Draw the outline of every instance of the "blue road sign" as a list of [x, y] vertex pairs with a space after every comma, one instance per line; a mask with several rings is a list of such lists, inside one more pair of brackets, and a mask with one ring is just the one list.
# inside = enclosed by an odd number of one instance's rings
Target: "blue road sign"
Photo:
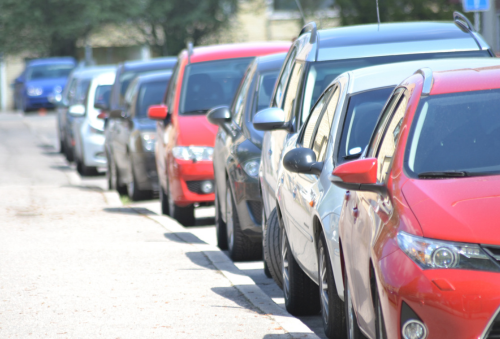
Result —
[[465, 12], [482, 11], [488, 11], [490, 8], [490, 0], [463, 0], [463, 7]]

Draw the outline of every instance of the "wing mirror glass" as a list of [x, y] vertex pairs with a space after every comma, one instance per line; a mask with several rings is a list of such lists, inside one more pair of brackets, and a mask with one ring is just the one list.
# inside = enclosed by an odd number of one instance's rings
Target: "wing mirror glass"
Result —
[[349, 190], [376, 192], [385, 195], [387, 191], [385, 184], [377, 184], [377, 180], [378, 162], [376, 158], [368, 158], [345, 163], [335, 168], [330, 179], [336, 186]]
[[153, 120], [164, 120], [167, 118], [168, 112], [168, 107], [165, 105], [153, 105], [148, 108], [148, 118], [152, 119]]
[[253, 124], [255, 129], [263, 131], [268, 131], [280, 129], [288, 129], [288, 125], [285, 121], [285, 114], [283, 110], [275, 107], [271, 107], [257, 112], [253, 118]]
[[215, 125], [223, 126], [226, 122], [227, 123], [231, 121], [231, 112], [230, 112], [228, 107], [226, 106], [221, 106], [211, 109], [207, 114], [207, 118], [209, 122]]
[[323, 162], [317, 162], [316, 155], [314, 151], [308, 148], [296, 148], [291, 150], [284, 156], [283, 161], [283, 165], [288, 171], [297, 173], [312, 174], [320, 175], [322, 171], [324, 164]]
[[85, 115], [85, 106], [81, 104], [77, 104], [69, 107], [68, 112], [71, 115], [76, 117]]

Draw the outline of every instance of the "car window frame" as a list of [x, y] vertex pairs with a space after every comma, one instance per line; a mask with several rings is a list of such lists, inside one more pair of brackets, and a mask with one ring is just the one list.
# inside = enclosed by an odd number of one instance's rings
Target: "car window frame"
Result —
[[[249, 66], [242, 80], [235, 96], [234, 97], [233, 102], [230, 109], [233, 123], [240, 128], [242, 127], [244, 121], [246, 121], [246, 117], [247, 115], [249, 94], [251, 94], [255, 80], [257, 66], [254, 60]], [[237, 107], [236, 107], [238, 100], [241, 95], [241, 105], [239, 106], [240, 112], [236, 112]], [[247, 88], [244, 87], [248, 84]]]
[[[271, 100], [270, 107], [277, 107], [281, 108], [282, 106], [283, 99], [285, 95], [283, 94], [280, 99], [280, 102], [277, 102], [277, 97], [280, 86], [281, 81], [283, 80], [285, 81], [284, 85], [286, 86], [288, 83], [292, 68], [293, 68], [292, 64], [296, 61], [296, 57], [298, 52], [297, 46], [292, 46], [288, 54], [278, 75], [276, 82], [275, 88], [274, 88]], [[290, 72], [287, 74], [285, 74], [285, 70], [290, 66]]]

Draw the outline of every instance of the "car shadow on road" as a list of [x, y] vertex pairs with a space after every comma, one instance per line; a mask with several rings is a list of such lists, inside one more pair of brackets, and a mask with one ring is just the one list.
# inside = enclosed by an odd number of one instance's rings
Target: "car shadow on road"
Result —
[[232, 301], [240, 307], [250, 310], [258, 314], [264, 314], [263, 312], [251, 304], [248, 300], [238, 289], [233, 286], [228, 287], [212, 287], [211, 290], [218, 295], [223, 297]]
[[203, 241], [193, 234], [189, 232], [173, 232], [171, 233], [164, 233], [164, 237], [168, 239], [169, 240], [180, 243], [184, 243], [203, 244], [207, 244], [207, 243]]
[[204, 217], [200, 218], [196, 218], [195, 225], [194, 225], [195, 227], [202, 226], [213, 226], [215, 223], [215, 218], [213, 217]]
[[125, 214], [146, 215], [155, 215], [157, 214], [145, 208], [139, 207], [105, 207], [107, 208], [103, 208], [103, 211], [110, 213]]

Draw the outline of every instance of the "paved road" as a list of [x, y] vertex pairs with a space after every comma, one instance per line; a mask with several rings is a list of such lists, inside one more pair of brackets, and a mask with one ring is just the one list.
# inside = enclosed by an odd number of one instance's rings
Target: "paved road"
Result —
[[105, 191], [105, 180], [101, 177], [81, 179], [56, 151], [55, 117], [50, 113], [46, 116], [0, 113], [0, 338], [287, 338], [300, 337], [317, 338], [304, 323], [322, 336], [318, 316], [296, 320], [271, 301], [270, 296], [278, 305], [282, 303], [281, 293], [274, 283], [263, 275], [261, 262], [239, 264], [237, 269], [214, 245], [213, 210], [207, 209], [197, 211], [202, 226], [186, 229], [166, 217], [156, 215], [157, 201], [123, 207], [115, 194]]

